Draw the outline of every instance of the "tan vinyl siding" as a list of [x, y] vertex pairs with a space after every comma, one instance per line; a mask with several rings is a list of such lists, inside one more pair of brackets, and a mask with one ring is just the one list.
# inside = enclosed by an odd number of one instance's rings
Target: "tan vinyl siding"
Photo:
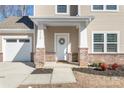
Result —
[[[122, 5], [119, 6], [119, 11], [114, 12], [106, 11], [100, 11], [102, 12], [95, 11], [91, 11], [91, 6], [89, 5], [80, 5], [80, 16], [93, 16], [96, 18], [87, 26], [88, 36], [88, 42], [89, 52], [91, 52], [92, 46], [92, 32], [95, 31], [119, 31], [120, 33], [120, 46], [119, 48], [121, 53], [124, 53], [124, 6]], [[45, 5], [41, 6], [36, 6], [36, 11], [37, 9], [36, 16], [55, 16], [55, 5]], [[50, 49], [49, 49], [49, 51], [54, 51]], [[57, 14], [56, 16], [58, 16]]]
[[55, 13], [55, 6], [53, 5], [36, 5], [35, 8], [35, 16], [53, 16]]
[[56, 9], [56, 5], [36, 5], [35, 8], [35, 16], [38, 16], [36, 17], [41, 16], [69, 16], [69, 14], [56, 14], [55, 7]]
[[78, 29], [75, 28], [77, 27], [47, 27], [47, 30], [45, 32], [45, 44], [46, 52], [54, 52], [54, 33], [69, 33], [70, 35], [70, 39], [72, 51], [72, 53], [77, 53], [78, 51]]
[[106, 12], [108, 11], [103, 12], [105, 11], [101, 12], [91, 11], [91, 6], [83, 6], [83, 5], [79, 8], [81, 8], [81, 16], [93, 16], [96, 18], [87, 26], [88, 36], [88, 43], [89, 51], [91, 54], [92, 48], [92, 32], [94, 31], [105, 32], [103, 31], [112, 32], [110, 31], [114, 32], [112, 31], [116, 32], [114, 31], [120, 32], [120, 45], [119, 50], [120, 48], [120, 53], [124, 53], [124, 6], [119, 6], [119, 11], [115, 12]]
[[114, 11], [116, 12], [112, 11], [91, 11], [91, 6], [89, 5], [81, 5], [80, 8], [80, 12], [81, 16], [91, 16], [89, 15], [93, 16], [98, 17], [96, 16], [101, 16], [101, 17], [105, 15], [109, 15], [107, 16], [111, 15], [110, 16], [114, 15], [121, 16], [119, 15], [124, 15], [124, 5], [120, 5], [119, 7], [119, 11]]
[[0, 54], [2, 51], [2, 36], [0, 34]]

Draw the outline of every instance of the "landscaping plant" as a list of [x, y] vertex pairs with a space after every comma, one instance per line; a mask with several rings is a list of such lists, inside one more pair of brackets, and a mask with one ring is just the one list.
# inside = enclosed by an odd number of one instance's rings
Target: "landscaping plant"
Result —
[[115, 64], [112, 64], [111, 68], [112, 66], [112, 70], [116, 70], [119, 66], [117, 63], [113, 63]]
[[103, 71], [107, 70], [108, 66], [107, 64], [103, 63], [102, 64], [101, 62], [100, 67]]

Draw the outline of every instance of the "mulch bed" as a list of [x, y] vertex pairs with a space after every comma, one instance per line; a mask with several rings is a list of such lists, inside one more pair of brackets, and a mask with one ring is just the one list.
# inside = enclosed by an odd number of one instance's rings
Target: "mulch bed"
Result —
[[30, 74], [51, 74], [53, 71], [53, 69], [49, 69], [39, 68], [40, 69], [36, 69]]

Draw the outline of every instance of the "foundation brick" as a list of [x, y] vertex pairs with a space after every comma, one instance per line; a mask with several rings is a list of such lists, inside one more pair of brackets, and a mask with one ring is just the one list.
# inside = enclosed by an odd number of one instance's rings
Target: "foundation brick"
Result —
[[3, 62], [3, 53], [0, 53], [0, 62]]
[[124, 64], [124, 54], [89, 54], [88, 61], [90, 63], [95, 63], [93, 62], [97, 63], [102, 62], [109, 64], [117, 63], [120, 64]]
[[118, 54], [120, 53], [114, 54], [94, 54], [90, 53], [92, 54], [88, 53], [88, 48], [80, 48], [79, 51], [79, 56], [78, 54], [79, 58], [78, 60], [80, 64], [80, 66], [82, 66], [94, 63], [102, 63], [103, 62], [109, 64], [117, 63], [120, 64], [124, 64], [124, 54]]
[[32, 51], [31, 56], [31, 62], [34, 62], [34, 53]]
[[72, 53], [68, 53], [67, 56], [67, 60], [68, 62], [72, 62]]
[[45, 61], [48, 62], [56, 62], [56, 56], [55, 52], [46, 52], [45, 60], [46, 59]]
[[36, 52], [34, 56], [34, 60], [35, 66], [37, 68], [42, 68], [44, 64], [45, 60], [45, 49], [43, 48], [38, 48], [37, 47]]
[[78, 62], [78, 53], [72, 53], [72, 62]]
[[88, 65], [88, 48], [79, 48], [79, 52], [78, 57], [80, 58], [78, 58], [80, 66], [84, 66]]

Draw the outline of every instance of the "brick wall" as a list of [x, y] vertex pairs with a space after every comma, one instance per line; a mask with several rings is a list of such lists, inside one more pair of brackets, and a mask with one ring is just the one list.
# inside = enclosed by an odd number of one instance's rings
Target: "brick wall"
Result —
[[56, 56], [55, 52], [46, 52], [45, 59], [46, 62], [56, 62]]
[[88, 61], [89, 63], [93, 63], [96, 62], [94, 63], [102, 62], [110, 64], [114, 63], [123, 64], [124, 64], [124, 54], [89, 54], [88, 57]]
[[88, 48], [80, 48], [79, 51], [79, 60], [78, 58], [80, 65], [80, 66], [89, 65], [87, 64], [96, 63], [102, 63], [103, 62], [109, 64], [117, 63], [120, 64], [124, 64], [124, 54], [118, 54], [120, 53], [114, 54], [89, 54], [88, 52]]

